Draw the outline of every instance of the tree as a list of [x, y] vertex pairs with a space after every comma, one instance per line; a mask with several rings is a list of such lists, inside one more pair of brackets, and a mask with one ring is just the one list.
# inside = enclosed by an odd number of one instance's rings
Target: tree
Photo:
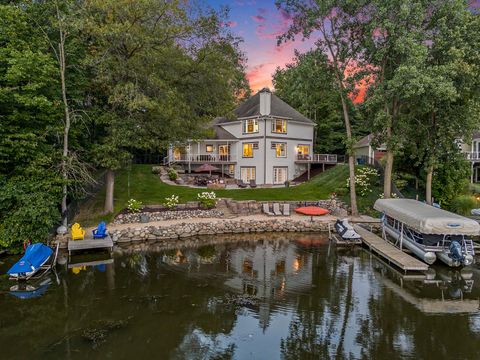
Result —
[[277, 68], [273, 76], [273, 81], [276, 95], [316, 123], [316, 152], [325, 153], [345, 153], [345, 148], [343, 140], [345, 134], [341, 112], [340, 100], [334, 86], [334, 79], [329, 68], [325, 54], [317, 49], [303, 54], [296, 52], [294, 62], [288, 65], [283, 69]]
[[204, 13], [198, 8], [194, 16], [180, 1], [162, 2], [147, 0], [141, 2], [130, 0], [89, 1], [86, 33], [90, 43], [89, 52], [92, 71], [95, 75], [95, 106], [102, 115], [98, 117], [98, 124], [101, 128], [101, 141], [95, 147], [93, 153], [96, 164], [107, 168], [107, 189], [105, 205], [105, 213], [113, 212], [113, 195], [114, 173], [128, 157], [132, 149], [161, 151], [174, 141], [194, 137], [202, 132], [202, 126], [216, 116], [232, 110], [237, 96], [247, 92], [242, 54], [238, 51], [238, 40], [223, 31], [220, 15], [212, 11]]
[[0, 246], [19, 249], [22, 242], [28, 240], [34, 242], [43, 240], [59, 219], [58, 205], [61, 192], [62, 181], [56, 166], [59, 159], [56, 149], [56, 130], [61, 117], [61, 109], [58, 105], [59, 84], [55, 60], [50, 51], [48, 42], [41, 31], [30, 20], [27, 10], [11, 5], [0, 5], [0, 18], [2, 22], [0, 29]]
[[355, 157], [353, 149], [354, 140], [352, 132], [350, 111], [348, 97], [355, 90], [356, 76], [355, 66], [359, 66], [361, 57], [357, 20], [357, 14], [347, 9], [353, 9], [351, 1], [331, 1], [313, 2], [298, 0], [281, 0], [276, 2], [277, 6], [287, 12], [293, 19], [292, 23], [287, 32], [279, 37], [279, 42], [293, 40], [298, 33], [307, 38], [314, 32], [318, 31], [320, 35], [315, 44], [328, 60], [328, 64], [335, 81], [335, 88], [340, 100], [346, 133], [346, 145], [349, 162], [351, 214], [355, 217], [358, 213], [355, 185]]

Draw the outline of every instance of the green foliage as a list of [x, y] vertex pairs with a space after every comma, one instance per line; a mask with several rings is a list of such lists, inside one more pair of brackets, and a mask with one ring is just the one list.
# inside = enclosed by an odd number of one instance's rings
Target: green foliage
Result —
[[[370, 167], [366, 166], [362, 167], [356, 171], [355, 180], [356, 189], [359, 195], [364, 196], [368, 194], [373, 192], [373, 188], [376, 184], [378, 180], [379, 175], [377, 169]], [[346, 188], [348, 189], [350, 185], [350, 177], [346, 181]]]
[[140, 211], [143, 207], [143, 203], [141, 201], [133, 199], [130, 199], [127, 204], [127, 208], [131, 213], [135, 213], [140, 212]]
[[[273, 83], [275, 87], [275, 94], [316, 123], [315, 153], [345, 153], [345, 133], [340, 98], [336, 90], [334, 77], [329, 66], [326, 55], [318, 49], [314, 49], [304, 54], [297, 53], [293, 63], [289, 64], [283, 69], [277, 68], [273, 76]], [[352, 122], [353, 127], [359, 124], [359, 119], [353, 117]], [[353, 104], [350, 104], [351, 113], [357, 116], [358, 112], [354, 110]]]
[[471, 215], [471, 210], [478, 207], [478, 203], [474, 196], [468, 195], [462, 195], [453, 199], [449, 207], [450, 210], [464, 216], [468, 216]]
[[175, 169], [173, 168], [169, 168], [168, 171], [168, 176], [171, 181], [173, 181], [177, 180], [178, 176], [178, 175]]
[[179, 196], [177, 195], [170, 195], [172, 196], [168, 197], [165, 198], [165, 202], [162, 204], [168, 209], [175, 209], [179, 203]]
[[440, 160], [440, 164], [437, 168], [434, 173], [432, 188], [432, 192], [435, 202], [441, 203], [443, 207], [449, 207], [452, 201], [458, 196], [467, 192], [470, 175], [470, 165], [459, 152], [449, 154]]
[[216, 194], [212, 191], [213, 192], [203, 192], [198, 194], [197, 197], [198, 200], [202, 206], [203, 207], [207, 209], [211, 209], [211, 208], [215, 207], [217, 200]]

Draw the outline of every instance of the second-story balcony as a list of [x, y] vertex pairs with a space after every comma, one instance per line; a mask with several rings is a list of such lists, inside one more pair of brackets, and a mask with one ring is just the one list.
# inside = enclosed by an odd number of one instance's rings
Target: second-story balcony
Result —
[[300, 154], [296, 156], [296, 160], [294, 160], [298, 163], [317, 163], [332, 164], [341, 163], [345, 162], [345, 156], [343, 155], [331, 154], [314, 154], [310, 155], [308, 154], [304, 154], [300, 155]]
[[465, 155], [467, 160], [474, 161], [480, 161], [480, 152], [466, 152]]
[[209, 153], [207, 154], [184, 154], [174, 155], [172, 162], [189, 163], [236, 163], [236, 155], [230, 155]]

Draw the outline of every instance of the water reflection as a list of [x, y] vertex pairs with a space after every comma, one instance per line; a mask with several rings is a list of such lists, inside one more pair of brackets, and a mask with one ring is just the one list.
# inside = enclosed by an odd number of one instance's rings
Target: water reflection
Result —
[[59, 281], [52, 275], [45, 287], [31, 297], [10, 295], [12, 283], [0, 278], [0, 288], [6, 291], [0, 294], [0, 343], [3, 358], [62, 358], [71, 359], [138, 358], [207, 359], [234, 358], [283, 359], [324, 358], [384, 359], [425, 358], [476, 358], [480, 347], [479, 289], [480, 273], [478, 269], [460, 271], [439, 267], [425, 274], [405, 276], [360, 248], [338, 249], [329, 244], [324, 236], [283, 234], [194, 239], [182, 245], [175, 243], [165, 246], [158, 244], [120, 249], [114, 258], [96, 256], [74, 257], [74, 262], [59, 269]]

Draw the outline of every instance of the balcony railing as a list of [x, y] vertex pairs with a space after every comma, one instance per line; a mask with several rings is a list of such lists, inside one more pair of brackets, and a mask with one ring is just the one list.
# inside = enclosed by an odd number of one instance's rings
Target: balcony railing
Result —
[[465, 155], [467, 159], [467, 160], [474, 161], [480, 161], [480, 152], [466, 152]]
[[171, 162], [199, 163], [229, 163], [236, 162], [236, 155], [208, 154], [180, 154], [182, 155], [173, 156]]
[[297, 162], [324, 163], [335, 163], [344, 162], [345, 160], [345, 156], [343, 155], [331, 154], [314, 154], [310, 155], [298, 155], [296, 156], [296, 160]]

